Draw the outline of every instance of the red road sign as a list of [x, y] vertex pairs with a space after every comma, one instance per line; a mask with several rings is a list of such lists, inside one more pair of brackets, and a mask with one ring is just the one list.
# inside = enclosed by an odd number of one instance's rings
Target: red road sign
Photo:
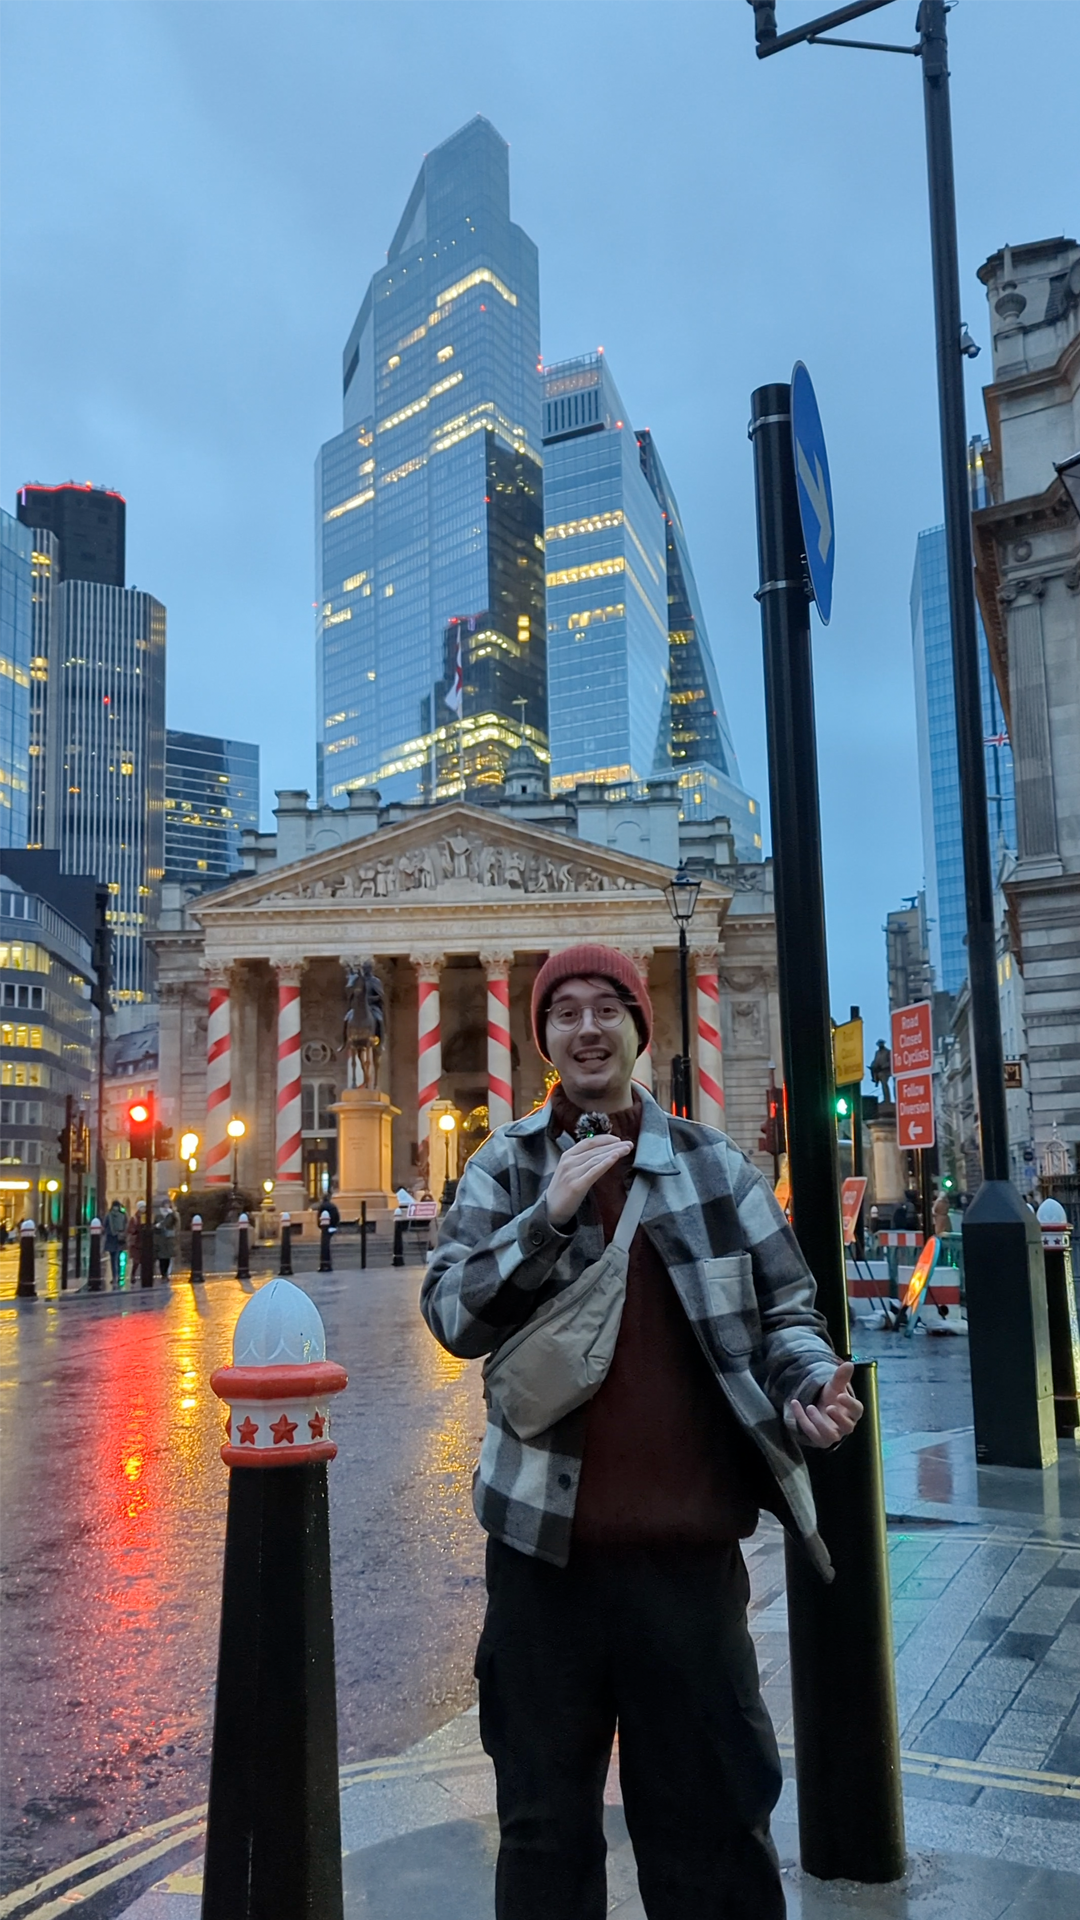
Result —
[[926, 1001], [897, 1009], [891, 1016], [892, 1052], [893, 1075], [898, 1076], [922, 1070], [931, 1071], [933, 1064], [933, 1049], [930, 1002]]
[[909, 1073], [896, 1078], [898, 1144], [899, 1149], [923, 1149], [933, 1146], [935, 1138], [935, 1127], [932, 1073], [927, 1071], [922, 1073]]
[[855, 1230], [860, 1208], [867, 1188], [867, 1179], [862, 1176], [847, 1177], [842, 1184], [841, 1199], [843, 1241], [846, 1247], [855, 1240]]

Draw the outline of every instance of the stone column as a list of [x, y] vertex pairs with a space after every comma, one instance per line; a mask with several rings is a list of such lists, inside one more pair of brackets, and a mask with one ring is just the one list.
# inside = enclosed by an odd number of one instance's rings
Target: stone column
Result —
[[492, 1131], [513, 1119], [512, 1065], [509, 1001], [509, 975], [513, 957], [510, 953], [481, 952], [480, 958], [485, 970], [487, 993], [487, 1073], [489, 1124]]
[[719, 979], [717, 967], [718, 956], [714, 949], [693, 954], [696, 984], [696, 1018], [698, 1085], [698, 1120], [707, 1125], [723, 1130], [725, 1121]]
[[[275, 1179], [277, 1188], [295, 1188], [302, 1196], [303, 1180], [301, 1123], [301, 978], [305, 962], [301, 961], [280, 963], [276, 968], [278, 992], [276, 1136], [275, 1141]], [[282, 1199], [279, 1191], [277, 1205], [289, 1207], [292, 1195]]]
[[225, 968], [209, 972], [209, 999], [207, 1029], [206, 1135], [203, 1153], [204, 1178], [207, 1185], [231, 1185], [231, 1142], [226, 1131], [231, 1109], [232, 1078], [231, 1059], [231, 969]]
[[[632, 1072], [632, 1078], [638, 1082], [651, 1092], [655, 1090], [655, 1076], [651, 1048], [647, 1048], [639, 1055]], [[628, 955], [647, 991], [649, 987], [649, 967], [652, 957], [652, 950], [631, 951]]]
[[438, 1097], [442, 1070], [440, 988], [441, 959], [412, 956], [417, 973], [418, 989], [417, 1126], [417, 1139], [421, 1150], [427, 1145], [429, 1135], [431, 1105]]

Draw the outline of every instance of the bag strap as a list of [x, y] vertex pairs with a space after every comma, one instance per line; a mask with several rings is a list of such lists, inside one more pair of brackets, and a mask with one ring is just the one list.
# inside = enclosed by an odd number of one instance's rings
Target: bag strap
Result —
[[634, 1236], [640, 1223], [648, 1192], [648, 1179], [640, 1171], [635, 1177], [628, 1194], [616, 1229], [609, 1244], [622, 1253], [628, 1253]]

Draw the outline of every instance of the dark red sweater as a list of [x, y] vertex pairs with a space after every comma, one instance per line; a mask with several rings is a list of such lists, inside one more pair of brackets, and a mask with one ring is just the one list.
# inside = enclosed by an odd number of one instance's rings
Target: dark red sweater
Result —
[[[645, 1231], [639, 1228], [630, 1250], [626, 1300], [614, 1357], [607, 1379], [589, 1404], [583, 1462], [574, 1523], [574, 1538], [583, 1543], [613, 1545], [729, 1543], [754, 1532], [769, 1473], [751, 1438], [743, 1433], [703, 1353], [669, 1277]], [[592, 1188], [607, 1245], [615, 1231], [632, 1175], [629, 1156]], [[572, 1134], [580, 1114], [559, 1086], [552, 1095], [553, 1132]], [[613, 1132], [636, 1141], [641, 1108], [635, 1108], [610, 1116]]]

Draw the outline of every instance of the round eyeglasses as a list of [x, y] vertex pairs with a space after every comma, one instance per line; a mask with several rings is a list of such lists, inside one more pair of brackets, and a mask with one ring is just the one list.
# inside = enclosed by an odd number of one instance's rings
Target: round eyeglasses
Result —
[[571, 1033], [581, 1026], [586, 1014], [591, 1014], [599, 1028], [614, 1030], [623, 1023], [628, 1010], [625, 1004], [617, 1000], [610, 1000], [582, 1007], [569, 1003], [558, 1004], [549, 1011], [548, 1022], [559, 1033]]

